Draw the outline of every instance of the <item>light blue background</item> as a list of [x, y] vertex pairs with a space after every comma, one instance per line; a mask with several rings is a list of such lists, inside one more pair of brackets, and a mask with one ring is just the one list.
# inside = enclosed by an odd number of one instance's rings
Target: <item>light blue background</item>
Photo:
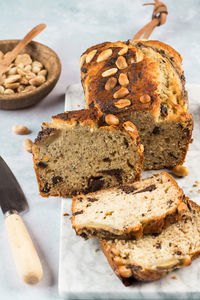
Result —
[[[23, 284], [17, 276], [6, 237], [3, 217], [0, 215], [0, 299], [14, 299], [18, 300], [29, 299], [45, 300], [50, 299], [57, 299], [57, 286], [59, 243], [59, 229], [60, 199], [44, 199], [39, 196], [35, 176], [33, 171], [31, 154], [25, 152], [22, 146], [24, 137], [13, 135], [12, 126], [16, 124], [26, 124], [32, 131], [30, 138], [34, 139], [43, 121], [49, 121], [52, 115], [62, 111], [64, 106], [64, 93], [67, 85], [80, 81], [78, 62], [81, 53], [89, 46], [105, 41], [128, 40], [145, 24], [151, 20], [152, 6], [142, 6], [143, 1], [135, 0], [70, 0], [42, 0], [9, 0], [5, 1], [0, 0], [0, 39], [22, 38], [28, 30], [39, 23], [47, 23], [47, 28], [35, 39], [54, 49], [60, 57], [62, 65], [62, 73], [59, 81], [53, 92], [38, 105], [32, 108], [19, 111], [0, 111], [0, 153], [12, 169], [19, 181], [27, 197], [31, 210], [23, 217], [30, 231], [40, 255], [44, 268], [44, 278], [38, 286], [30, 287]], [[168, 7], [169, 13], [166, 25], [156, 28], [151, 39], [158, 39], [170, 44], [184, 55], [184, 65], [186, 78], [188, 83], [200, 83], [200, 0], [194, 0], [170, 0], [165, 2]]]

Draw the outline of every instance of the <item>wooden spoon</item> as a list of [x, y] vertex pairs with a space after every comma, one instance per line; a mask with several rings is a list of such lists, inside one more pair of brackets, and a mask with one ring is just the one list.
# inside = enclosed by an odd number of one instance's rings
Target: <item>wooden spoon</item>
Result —
[[8, 53], [4, 59], [0, 61], [0, 80], [2, 77], [3, 73], [5, 73], [7, 69], [12, 62], [17, 56], [24, 48], [28, 43], [32, 41], [32, 39], [36, 36], [47, 27], [46, 26], [45, 24], [39, 24], [30, 31], [26, 35], [16, 46], [10, 53]]

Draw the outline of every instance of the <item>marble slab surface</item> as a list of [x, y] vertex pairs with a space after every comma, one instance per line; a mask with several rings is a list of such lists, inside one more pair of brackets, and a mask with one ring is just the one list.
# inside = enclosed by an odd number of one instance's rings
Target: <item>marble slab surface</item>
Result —
[[[59, 294], [66, 299], [170, 299], [200, 299], [200, 259], [198, 259], [190, 266], [180, 270], [175, 271], [167, 277], [152, 283], [137, 283], [130, 287], [125, 287], [115, 275], [108, 264], [107, 260], [101, 250], [97, 240], [84, 240], [75, 234], [71, 227], [70, 216], [64, 216], [65, 213], [70, 214], [71, 210], [71, 199], [62, 199], [61, 220], [60, 247], [59, 278]], [[189, 168], [190, 172], [189, 176], [177, 180], [180, 186], [190, 198], [200, 204], [200, 195], [198, 192], [198, 187], [192, 187], [196, 180], [200, 180], [200, 176], [199, 172], [200, 166], [200, 103], [199, 99], [200, 91], [200, 85], [187, 85], [190, 101], [190, 110], [194, 117], [195, 122], [194, 133], [193, 132], [194, 141], [190, 146], [185, 165]], [[83, 108], [84, 104], [81, 85], [76, 84], [68, 87], [66, 93], [65, 110], [78, 109]], [[158, 171], [149, 172], [143, 172], [143, 178], [157, 172]], [[172, 278], [173, 274], [177, 276], [177, 280]]]

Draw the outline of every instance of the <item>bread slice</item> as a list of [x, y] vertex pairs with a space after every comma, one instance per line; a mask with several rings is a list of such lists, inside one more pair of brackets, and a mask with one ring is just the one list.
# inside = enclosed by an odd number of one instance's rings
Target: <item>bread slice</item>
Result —
[[165, 276], [175, 269], [184, 267], [190, 265], [193, 259], [197, 258], [200, 254], [200, 206], [188, 199], [185, 199], [188, 209], [183, 219], [177, 223], [172, 224], [159, 235], [147, 235], [136, 241], [132, 240], [108, 240], [110, 241], [102, 240], [101, 245], [102, 249], [115, 273], [118, 275], [125, 285], [130, 285], [134, 280], [145, 281], [151, 281], [159, 279]]
[[130, 122], [126, 122], [117, 126], [112, 125], [106, 126], [103, 119], [99, 115], [97, 109], [92, 109], [66, 112], [53, 117], [50, 124], [44, 122], [42, 130], [38, 135], [32, 150], [34, 161], [34, 165], [40, 192], [42, 196], [60, 196], [64, 197], [73, 195], [81, 192], [85, 193], [92, 192], [102, 188], [117, 186], [121, 184], [130, 183], [139, 179], [142, 170], [143, 154], [143, 148], [140, 141], [136, 127]]
[[81, 77], [87, 107], [96, 107], [104, 114], [113, 114], [117, 116], [121, 122], [130, 121], [134, 123], [138, 130], [144, 149], [144, 169], [156, 169], [171, 168], [184, 162], [185, 157], [191, 138], [193, 126], [193, 119], [191, 115], [188, 111], [188, 97], [185, 88], [185, 80], [181, 55], [168, 45], [159, 41], [143, 40], [132, 41], [131, 40], [124, 42], [107, 42], [92, 46], [84, 52], [80, 59]]
[[84, 195], [82, 194], [73, 198], [72, 207], [72, 225], [77, 234], [85, 238], [113, 239], [115, 238], [119, 239], [140, 238], [143, 234], [156, 233], [160, 233], [165, 227], [174, 222], [187, 210], [187, 206], [183, 202], [183, 193], [172, 176], [165, 172], [154, 175], [154, 176], [134, 183], [130, 185], [123, 185], [119, 187], [100, 191]]

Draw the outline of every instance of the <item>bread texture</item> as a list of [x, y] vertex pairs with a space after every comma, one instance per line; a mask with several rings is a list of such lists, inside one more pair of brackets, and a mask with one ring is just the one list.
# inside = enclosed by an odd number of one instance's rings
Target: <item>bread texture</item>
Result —
[[137, 40], [139, 41], [115, 42], [106, 42], [92, 47], [86, 50], [80, 59], [81, 77], [83, 88], [85, 93], [86, 107], [97, 107], [102, 115], [114, 114], [119, 118], [120, 122], [131, 121], [136, 125], [144, 148], [144, 169], [153, 169], [172, 168], [183, 163], [187, 152], [188, 146], [191, 140], [193, 125], [193, 120], [192, 116], [188, 111], [188, 101], [181, 55], [169, 46], [161, 42], [157, 41]]
[[44, 123], [42, 129], [35, 141], [32, 151], [33, 153], [34, 165], [40, 192], [42, 196], [61, 196], [63, 197], [75, 195], [75, 194], [93, 192], [99, 189], [116, 186], [127, 183], [131, 183], [135, 180], [139, 180], [142, 169], [143, 155], [143, 148], [140, 141], [136, 127], [130, 122], [126, 122], [117, 126], [107, 126], [99, 115], [97, 109], [93, 108], [94, 109], [66, 112], [53, 117], [50, 124]]
[[114, 239], [122, 239], [141, 238], [142, 234], [159, 233], [165, 228], [182, 217], [187, 209], [186, 205], [183, 201], [183, 193], [172, 176], [165, 172], [154, 175], [154, 176], [134, 183], [130, 185], [124, 185], [116, 188], [112, 188], [95, 192], [86, 195], [82, 194], [73, 198], [72, 205], [72, 225], [77, 234], [85, 238]]
[[141, 281], [151, 281], [159, 279], [167, 275], [174, 270], [178, 268], [182, 268], [191, 264], [192, 260], [196, 259], [200, 253], [200, 207], [195, 203], [188, 199], [185, 199], [188, 209], [182, 220], [169, 226], [159, 235], [147, 235], [136, 241], [132, 240], [111, 240], [107, 241], [105, 240], [101, 241], [101, 247], [108, 260], [108, 261], [115, 272], [123, 282], [125, 285], [129, 285], [136, 280]]

